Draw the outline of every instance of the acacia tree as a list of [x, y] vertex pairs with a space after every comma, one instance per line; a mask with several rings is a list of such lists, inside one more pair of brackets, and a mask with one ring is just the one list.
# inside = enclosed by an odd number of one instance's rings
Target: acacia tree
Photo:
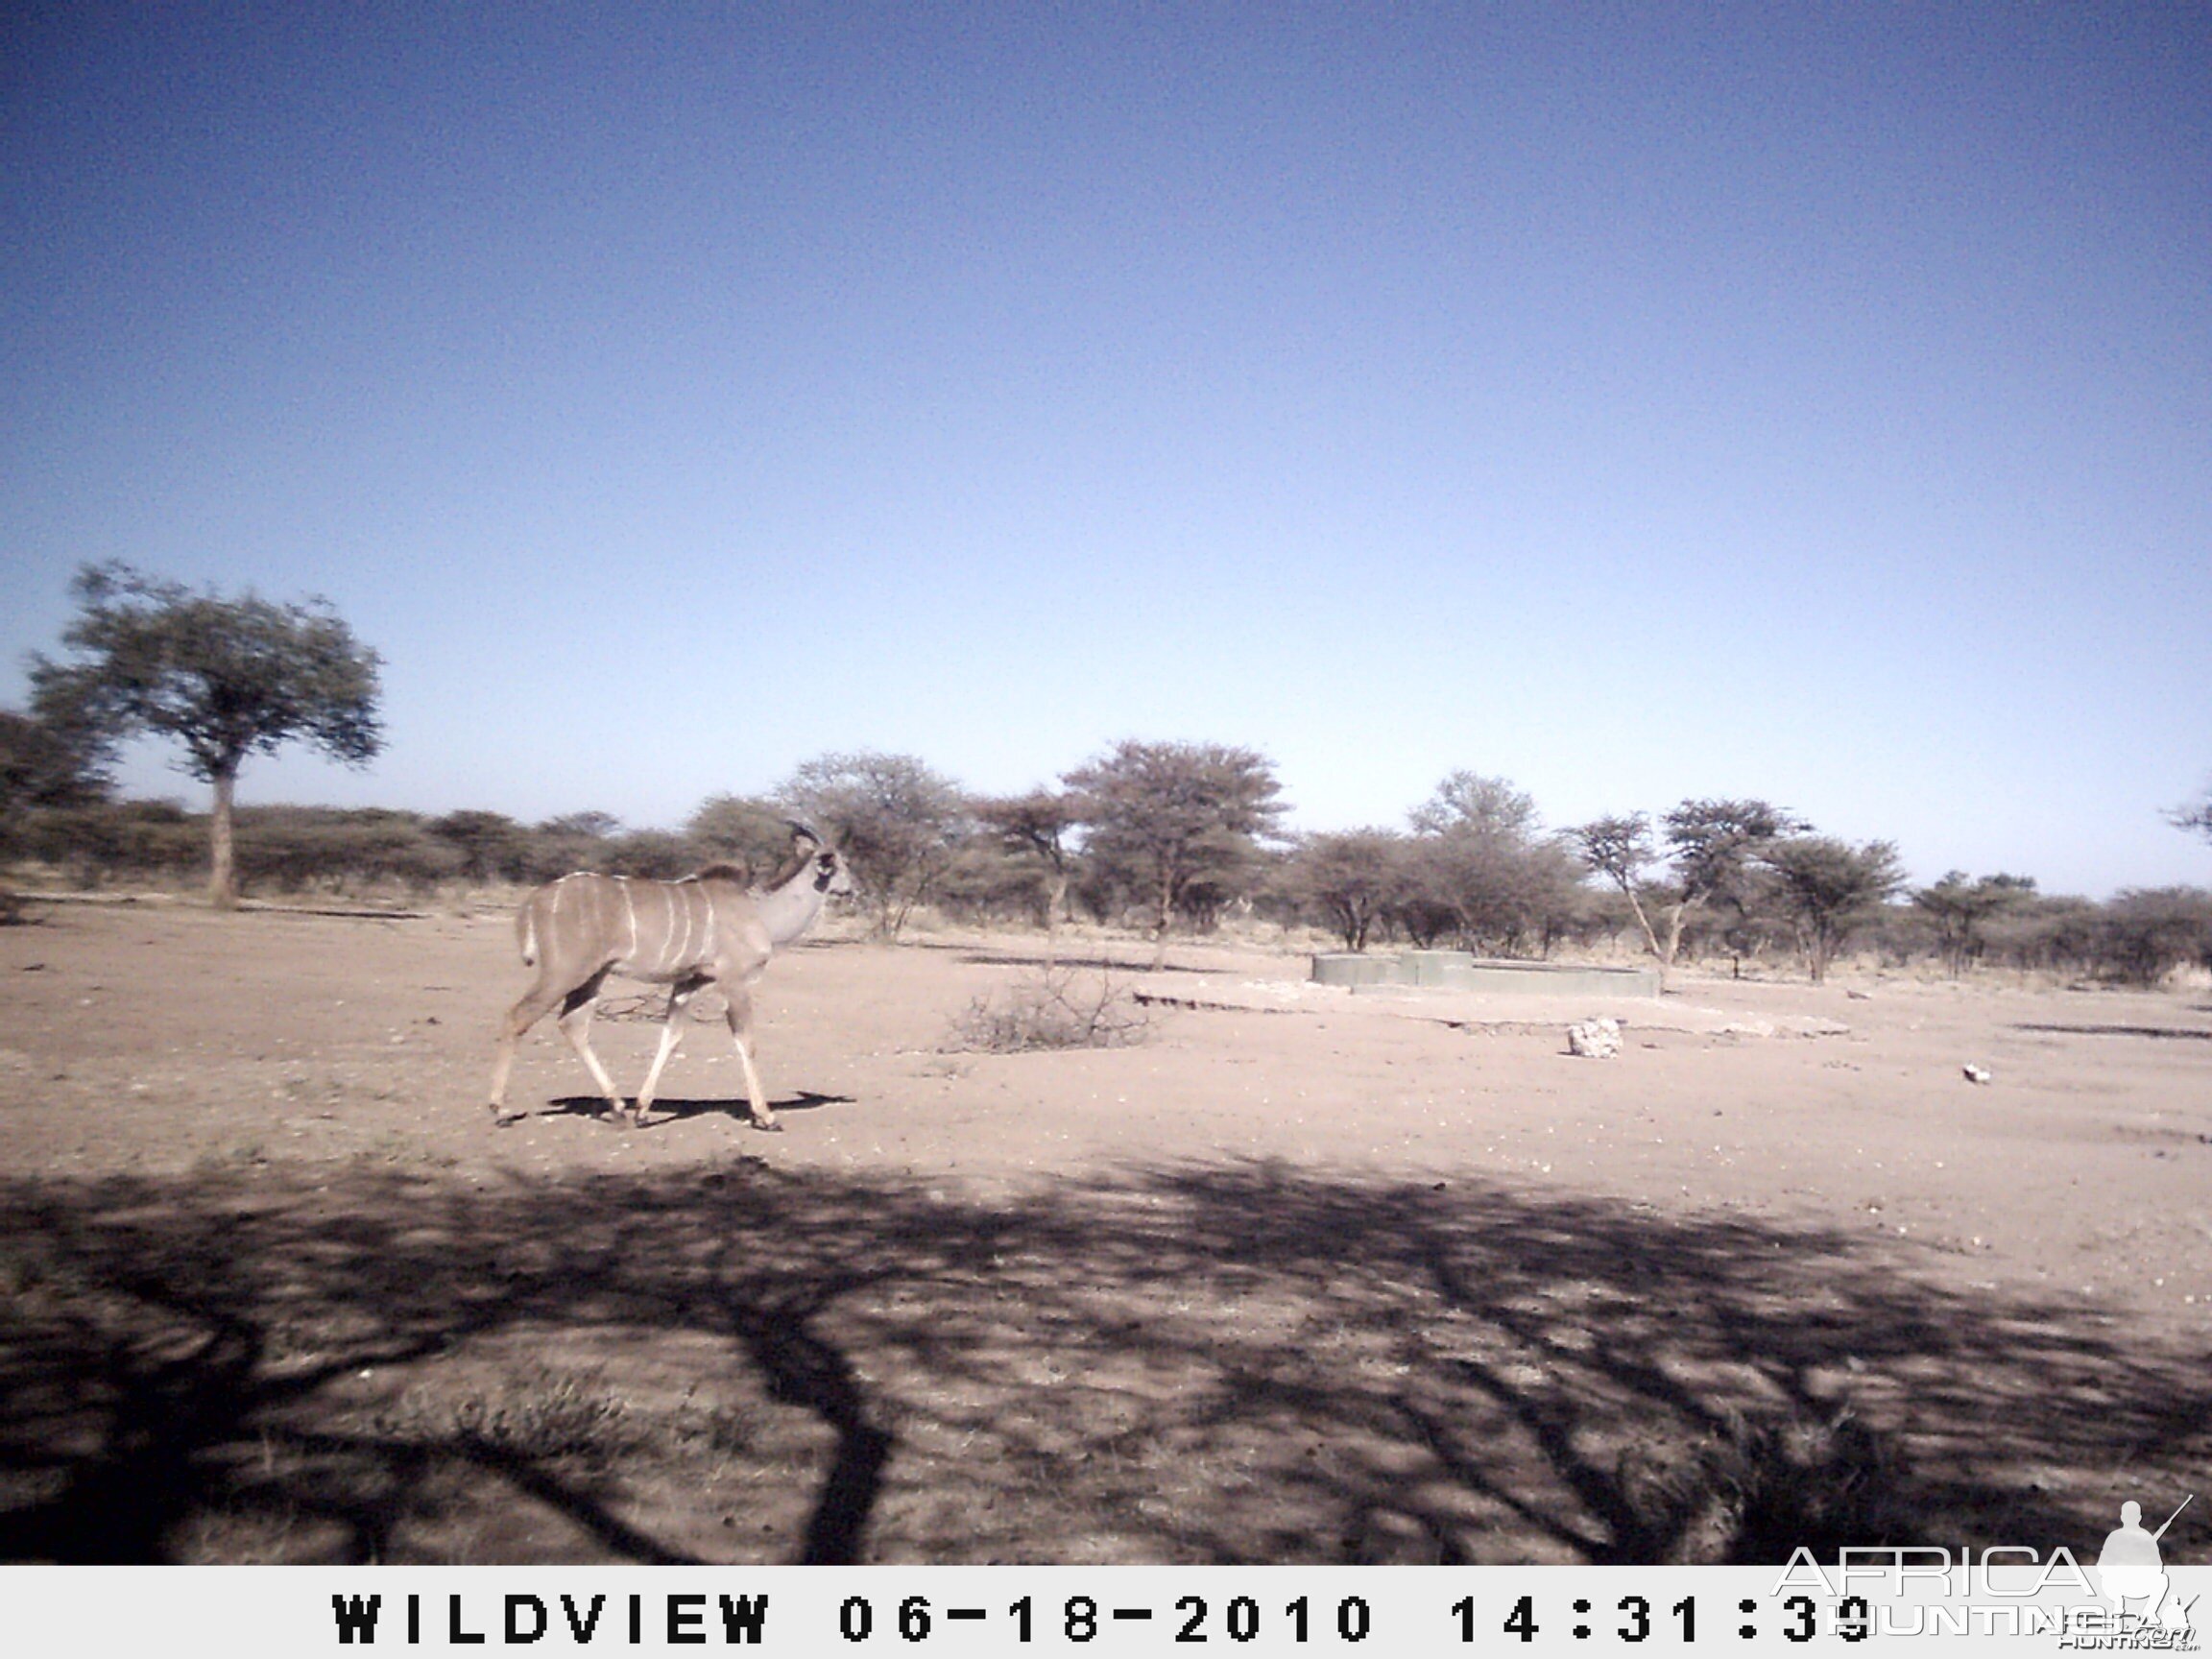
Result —
[[[51, 814], [87, 806], [106, 798], [109, 782], [100, 769], [96, 746], [84, 741], [82, 734], [60, 732], [48, 723], [14, 710], [0, 710], [0, 857], [11, 857], [36, 841], [38, 829], [51, 826]], [[18, 902], [5, 886], [0, 886], [0, 921], [19, 920]]]
[[2176, 828], [2197, 831], [2212, 839], [2212, 787], [2208, 787], [2203, 797], [2193, 805], [2174, 809], [2167, 817]]
[[1601, 818], [1571, 830], [1570, 834], [1590, 868], [1608, 878], [1625, 896], [1648, 951], [1658, 964], [1662, 992], [1679, 944], [1684, 904], [1678, 898], [1662, 911], [1670, 924], [1666, 940], [1662, 942], [1644, 904], [1644, 873], [1658, 857], [1651, 839], [1649, 820], [1642, 813]]
[[1541, 824], [1533, 797], [1516, 787], [1507, 780], [1461, 769], [1447, 775], [1428, 801], [1412, 809], [1408, 816], [1415, 831], [1428, 834], [1472, 831], [1508, 841], [1527, 842], [1537, 837]]
[[1040, 787], [1019, 796], [983, 799], [974, 804], [975, 816], [1006, 851], [1037, 859], [1046, 875], [1044, 909], [1046, 937], [1046, 954], [1047, 970], [1055, 964], [1058, 924], [1065, 907], [1074, 856], [1070, 838], [1081, 823], [1081, 804], [1072, 793]]
[[1285, 875], [1289, 892], [1302, 908], [1323, 915], [1350, 951], [1364, 951], [1372, 930], [1388, 917], [1399, 902], [1406, 878], [1406, 838], [1396, 831], [1377, 827], [1311, 834], [1299, 840]]
[[72, 807], [87, 805], [106, 798], [111, 785], [101, 765], [98, 744], [80, 733], [63, 732], [46, 721], [13, 710], [0, 710], [0, 821], [11, 820], [27, 809], [44, 806]]
[[1175, 910], [1194, 884], [1202, 880], [1231, 886], [1257, 859], [1260, 840], [1271, 838], [1285, 810], [1271, 760], [1250, 749], [1214, 743], [1122, 741], [1110, 752], [1065, 775], [1062, 781], [1080, 798], [1080, 818], [1087, 830], [1084, 852], [1142, 889], [1153, 919], [1155, 970], [1164, 962], [1167, 934]]
[[1701, 799], [1687, 800], [1662, 816], [1681, 907], [1670, 919], [1671, 936], [1677, 946], [1686, 917], [1701, 908], [1731, 913], [1734, 920], [1727, 932], [1740, 952], [1742, 934], [1750, 928], [1766, 893], [1767, 878], [1758, 855], [1781, 837], [1810, 832], [1810, 822], [1760, 799]]
[[685, 822], [685, 834], [703, 863], [729, 862], [743, 869], [751, 882], [770, 886], [793, 854], [793, 824], [791, 818], [769, 801], [722, 793], [705, 799]]
[[1672, 868], [1671, 879], [1662, 882], [1645, 880], [1644, 872], [1659, 860], [1648, 819], [1642, 813], [1599, 818], [1570, 831], [1586, 864], [1612, 882], [1627, 898], [1649, 952], [1659, 965], [1662, 986], [1676, 960], [1689, 915], [1718, 901], [1733, 903], [1741, 916], [1750, 907], [1753, 860], [1758, 851], [1782, 835], [1810, 829], [1787, 811], [1755, 800], [1686, 800], [1662, 817]]
[[877, 931], [896, 939], [916, 906], [925, 902], [951, 864], [970, 825], [966, 797], [958, 785], [910, 756], [861, 752], [829, 754], [801, 764], [777, 792], [777, 798], [837, 844], [877, 913]]
[[1876, 840], [1856, 848], [1835, 838], [1807, 835], [1775, 841], [1762, 850], [1759, 860], [1776, 877], [1782, 904], [1796, 929], [1814, 984], [1823, 983], [1828, 966], [1848, 936], [1905, 883], [1894, 844]]
[[521, 881], [529, 874], [528, 836], [520, 825], [505, 814], [480, 809], [461, 809], [439, 816], [424, 826], [430, 835], [453, 848], [458, 860], [458, 875], [466, 881]]
[[1453, 931], [1467, 950], [1545, 951], [1572, 912], [1578, 873], [1559, 838], [1543, 830], [1533, 798], [1505, 780], [1462, 770], [1448, 775], [1431, 798], [1408, 815], [1416, 834], [1407, 851], [1407, 889], [1399, 913], [1417, 939]]
[[61, 730], [85, 732], [107, 752], [127, 737], [149, 733], [182, 744], [187, 771], [211, 785], [209, 898], [219, 908], [235, 905], [233, 806], [237, 776], [246, 757], [301, 740], [345, 765], [365, 765], [383, 746], [377, 711], [379, 659], [320, 597], [281, 607], [252, 592], [233, 600], [141, 574], [125, 564], [110, 562], [82, 566], [71, 584], [80, 610], [61, 637], [77, 659], [59, 662], [36, 655], [31, 675], [36, 711]]
[[2001, 874], [1971, 880], [1963, 871], [1952, 870], [1934, 885], [1912, 892], [1911, 901], [1935, 925], [1939, 950], [1951, 978], [1960, 978], [1967, 965], [1982, 953], [1984, 924], [2035, 896], [2035, 879]]

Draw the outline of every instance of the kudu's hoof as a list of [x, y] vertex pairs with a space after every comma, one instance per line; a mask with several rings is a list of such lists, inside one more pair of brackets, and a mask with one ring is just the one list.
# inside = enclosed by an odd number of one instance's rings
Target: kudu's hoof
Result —
[[782, 1132], [783, 1126], [780, 1121], [773, 1119], [751, 1119], [752, 1127], [757, 1131], [779, 1133]]

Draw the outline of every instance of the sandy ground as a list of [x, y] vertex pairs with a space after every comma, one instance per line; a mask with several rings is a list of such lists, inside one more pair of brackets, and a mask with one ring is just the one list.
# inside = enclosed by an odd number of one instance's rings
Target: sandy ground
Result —
[[[1844, 977], [1824, 988], [1682, 975], [1664, 999], [1603, 1004], [1325, 990], [1288, 951], [1183, 946], [1164, 975], [1118, 972], [1151, 1021], [1131, 1047], [997, 1055], [960, 1049], [959, 1016], [1035, 974], [1036, 938], [804, 944], [773, 964], [760, 999], [760, 1062], [783, 1132], [754, 1132], [721, 1022], [692, 1022], [645, 1129], [602, 1122], [582, 1070], [548, 1025], [525, 1041], [503, 1130], [483, 1104], [492, 1025], [524, 982], [504, 913], [379, 920], [146, 903], [53, 905], [0, 935], [0, 1557], [220, 1560], [1607, 1561], [1779, 1559], [1798, 1543], [1965, 1541], [2094, 1550], [2127, 1497], [2162, 1517], [2212, 1466], [2212, 998]], [[594, 1042], [624, 1088], [642, 1078], [656, 1026], [602, 1014]], [[1618, 1059], [1569, 1057], [1564, 1023], [1606, 1012], [1626, 1026]], [[2212, 1554], [2212, 1519], [2198, 1503], [2166, 1541], [2173, 1560]]]

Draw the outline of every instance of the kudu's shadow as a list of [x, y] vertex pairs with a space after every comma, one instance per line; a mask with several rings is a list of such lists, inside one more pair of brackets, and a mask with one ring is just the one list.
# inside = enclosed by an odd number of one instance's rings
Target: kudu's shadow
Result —
[[[655, 1100], [642, 1129], [649, 1132], [681, 1119], [722, 1116], [750, 1126], [750, 1104], [741, 1095], [729, 1098], [662, 1097]], [[525, 1118], [588, 1117], [607, 1124], [627, 1126], [627, 1120], [617, 1120], [609, 1113], [605, 1097], [592, 1094], [555, 1097], [541, 1112], [521, 1114]], [[769, 1103], [771, 1110], [780, 1116], [788, 1112], [806, 1112], [825, 1106], [856, 1104], [854, 1097], [802, 1090]], [[635, 1096], [625, 1096], [625, 1106], [635, 1104]]]

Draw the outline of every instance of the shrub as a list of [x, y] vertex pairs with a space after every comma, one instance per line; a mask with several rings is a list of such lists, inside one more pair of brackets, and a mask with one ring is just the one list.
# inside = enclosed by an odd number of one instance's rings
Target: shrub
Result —
[[2212, 892], [2193, 887], [2170, 887], [2155, 889], [2129, 889], [2119, 894], [2106, 905], [2098, 931], [2099, 963], [2104, 972], [2133, 984], [2151, 986], [2175, 969], [2186, 966], [2212, 966]]
[[588, 811], [562, 815], [542, 822], [526, 831], [520, 879], [533, 883], [554, 879], [576, 871], [606, 869], [609, 845], [620, 829], [619, 821], [609, 814]]
[[954, 1046], [962, 1050], [996, 1053], [1056, 1049], [1118, 1047], [1142, 1042], [1149, 1026], [1150, 1017], [1127, 987], [1106, 972], [1087, 973], [1060, 967], [1024, 974], [1015, 980], [1003, 997], [978, 997], [954, 1023]]
[[467, 880], [479, 882], [494, 880], [520, 881], [528, 875], [528, 833], [511, 818], [493, 811], [459, 810], [431, 821], [426, 827], [430, 834], [454, 848], [459, 858], [458, 876]]
[[174, 801], [156, 800], [36, 811], [23, 830], [23, 847], [31, 855], [66, 872], [73, 884], [89, 889], [126, 874], [142, 877], [177, 876], [205, 870], [206, 835], [204, 821], [194, 821]]
[[677, 878], [700, 867], [697, 850], [686, 837], [665, 830], [640, 830], [621, 834], [604, 845], [596, 868], [607, 874], [665, 880]]
[[2077, 974], [2090, 972], [2096, 958], [2102, 908], [2084, 897], [2052, 896], [2028, 901], [1984, 925], [1984, 959], [2017, 970]]
[[421, 893], [460, 873], [463, 860], [458, 848], [430, 834], [417, 814], [387, 810], [276, 806], [240, 810], [238, 817], [236, 863], [242, 886], [267, 885], [285, 893], [301, 893], [319, 887], [337, 893], [392, 882]]

